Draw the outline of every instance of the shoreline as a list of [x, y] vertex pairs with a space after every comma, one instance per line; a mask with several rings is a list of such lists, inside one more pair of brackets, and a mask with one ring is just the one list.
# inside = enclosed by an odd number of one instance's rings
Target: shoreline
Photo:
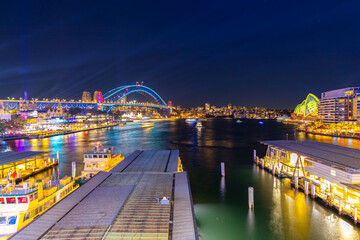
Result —
[[297, 132], [302, 132], [310, 134], [325, 136], [333, 137], [348, 138], [360, 139], [360, 136], [352, 136], [340, 135], [332, 134], [320, 133], [308, 131], [304, 130], [296, 129]]
[[32, 139], [40, 139], [47, 138], [55, 136], [64, 135], [66, 135], [79, 132], [88, 131], [105, 128], [110, 127], [118, 126], [120, 124], [118, 123], [114, 124], [111, 124], [104, 126], [92, 128], [78, 130], [74, 130], [66, 131], [59, 133], [46, 135], [42, 136], [38, 135], [30, 136], [22, 136], [14, 137], [0, 138], [0, 141], [20, 140], [25, 139], [29, 140]]

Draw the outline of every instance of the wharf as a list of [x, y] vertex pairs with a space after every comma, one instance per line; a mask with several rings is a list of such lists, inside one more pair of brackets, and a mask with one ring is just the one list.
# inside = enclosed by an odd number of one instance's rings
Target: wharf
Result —
[[[137, 150], [122, 161], [109, 172], [100, 172], [79, 188], [10, 238], [23, 240], [30, 239], [198, 239], [198, 236], [189, 183], [187, 172], [177, 172], [181, 167], [178, 150], [159, 150], [143, 151]], [[164, 201], [163, 197], [170, 198]]]

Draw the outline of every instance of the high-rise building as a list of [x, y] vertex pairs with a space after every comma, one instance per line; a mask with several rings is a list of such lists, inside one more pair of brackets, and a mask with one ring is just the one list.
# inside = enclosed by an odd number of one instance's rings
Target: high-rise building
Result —
[[210, 104], [209, 103], [205, 103], [205, 110], [206, 112], [210, 111]]
[[360, 87], [350, 87], [348, 88], [339, 89], [325, 92], [321, 93], [321, 98], [318, 111], [319, 111], [319, 115], [322, 120], [327, 123], [332, 123], [330, 122], [336, 123], [342, 121], [351, 121], [360, 119], [359, 117], [360, 113]]
[[90, 92], [86, 91], [84, 91], [82, 95], [82, 102], [92, 102], [91, 96]]

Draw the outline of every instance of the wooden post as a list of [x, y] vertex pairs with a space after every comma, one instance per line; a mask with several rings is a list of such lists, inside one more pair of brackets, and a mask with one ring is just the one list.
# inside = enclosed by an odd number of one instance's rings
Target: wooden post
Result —
[[261, 162], [262, 167], [264, 170], [265, 162], [264, 164], [264, 159], [262, 159]]
[[253, 157], [254, 162], [256, 162], [257, 158], [256, 153], [256, 149], [254, 149], [253, 152], [254, 156]]
[[293, 185], [295, 185], [295, 189], [298, 189], [298, 183], [299, 177], [297, 176], [294, 177], [295, 184]]
[[225, 163], [223, 162], [221, 162], [221, 176], [224, 177], [225, 177]]
[[249, 209], [254, 209], [254, 191], [253, 187], [249, 187], [248, 190], [248, 199]]
[[59, 161], [59, 151], [57, 151], [57, 161]]

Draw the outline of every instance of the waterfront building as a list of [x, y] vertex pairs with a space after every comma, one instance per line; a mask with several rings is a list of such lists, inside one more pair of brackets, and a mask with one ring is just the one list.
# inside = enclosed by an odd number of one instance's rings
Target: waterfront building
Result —
[[360, 107], [358, 110], [359, 105], [360, 91], [360, 87], [350, 87], [348, 88], [339, 89], [325, 92], [321, 93], [321, 98], [319, 106], [319, 115], [322, 120], [326, 123], [336, 123], [342, 121], [354, 121], [359, 119], [359, 113]]
[[84, 91], [82, 95], [82, 102], [92, 102], [91, 96], [90, 92], [86, 91]]
[[309, 141], [291, 141], [279, 140], [277, 141], [262, 141], [261, 143], [268, 146], [266, 156], [262, 159], [257, 158], [257, 163], [274, 174], [282, 178], [291, 178], [292, 184], [297, 188], [302, 188], [306, 195], [310, 193], [313, 198], [317, 198], [322, 200], [328, 205], [338, 209], [340, 214], [345, 214], [353, 218], [356, 223], [359, 218], [358, 211], [360, 204], [359, 200], [360, 198], [360, 151], [355, 149], [348, 148], [335, 145]]

